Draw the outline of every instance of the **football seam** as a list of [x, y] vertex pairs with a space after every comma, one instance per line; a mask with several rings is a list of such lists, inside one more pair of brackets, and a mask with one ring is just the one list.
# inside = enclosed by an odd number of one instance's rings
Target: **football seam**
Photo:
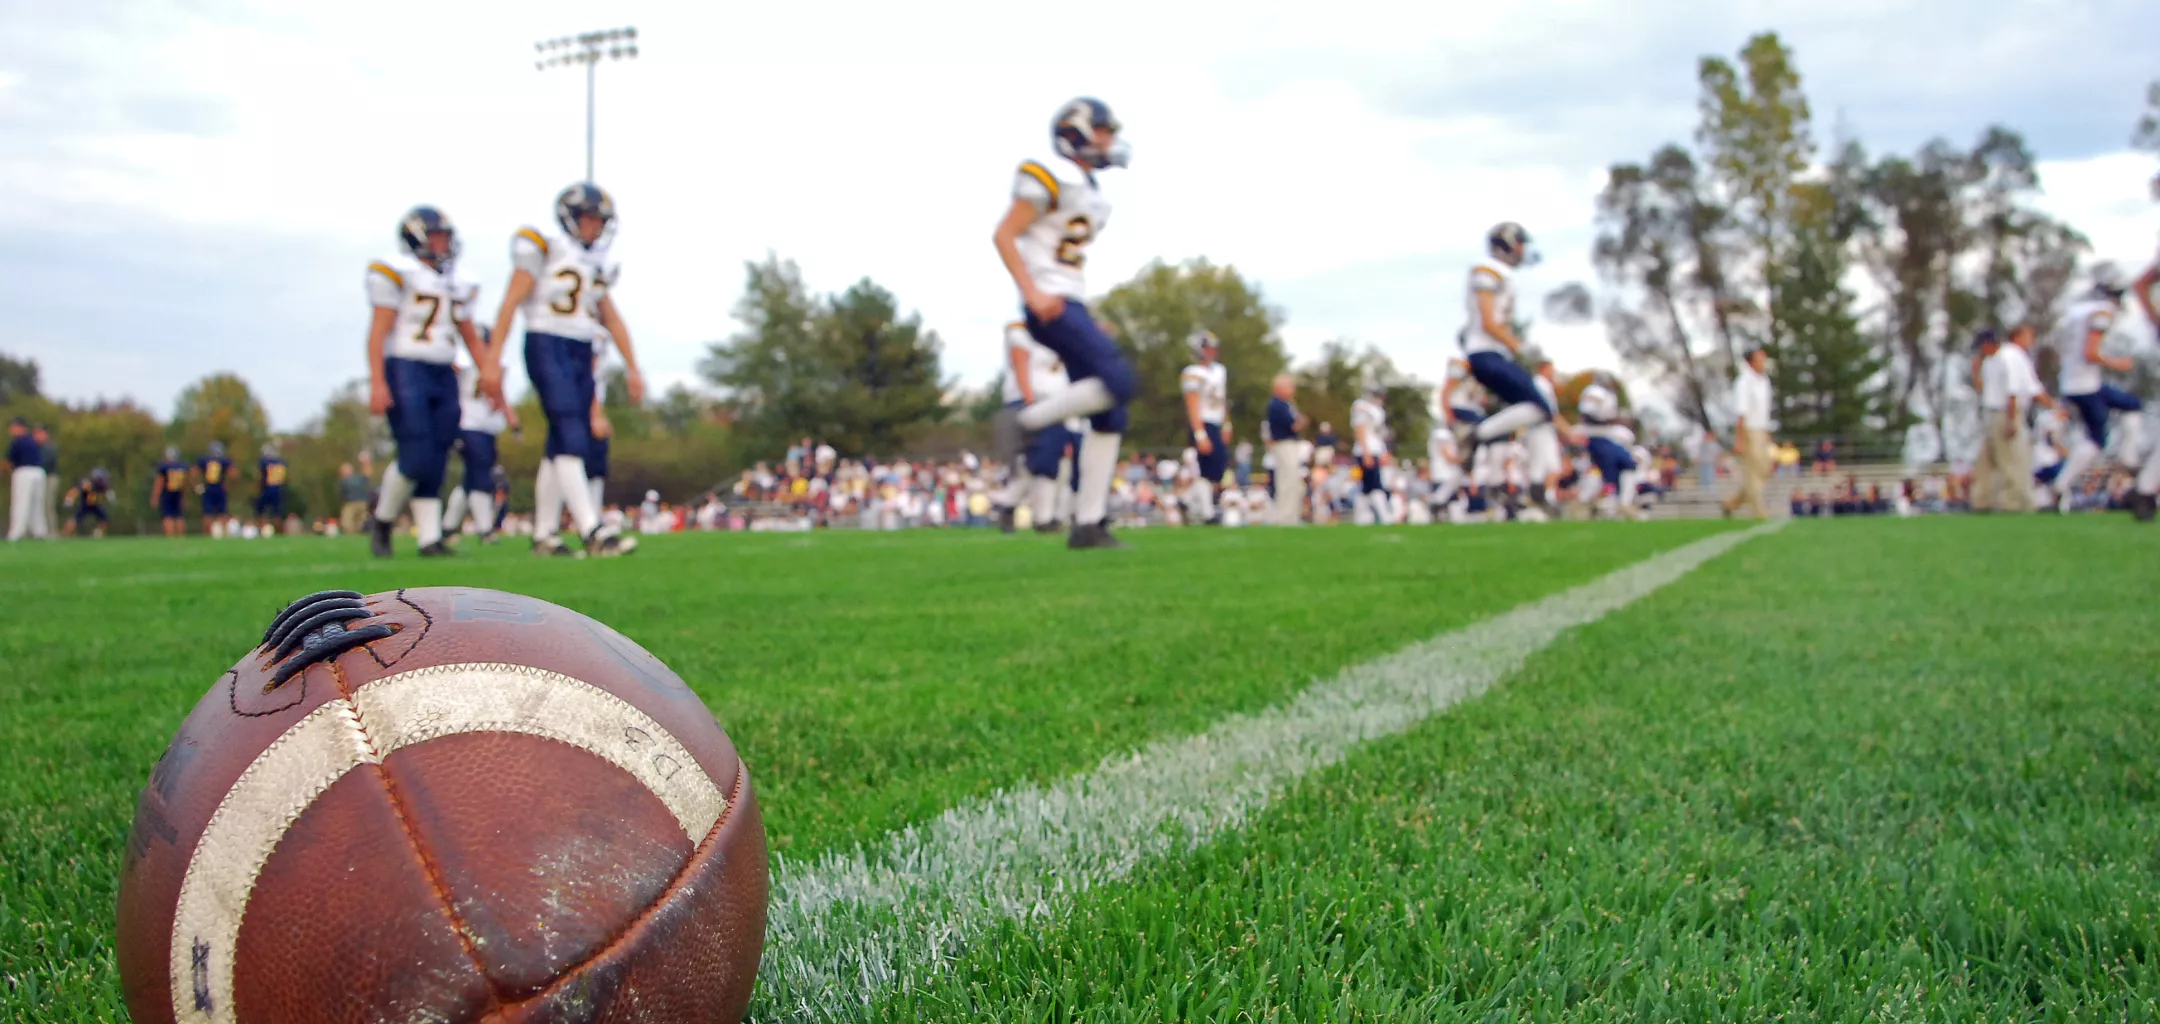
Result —
[[384, 661], [382, 657], [375, 652], [375, 645], [381, 641], [372, 641], [360, 647], [380, 668], [389, 669], [417, 649], [432, 629], [433, 623], [432, 616], [422, 607], [406, 598], [407, 588], [400, 588], [396, 593], [396, 600], [410, 608], [421, 617], [423, 624], [421, 633], [412, 639], [405, 651], [388, 661]]
[[409, 846], [451, 926], [460, 947], [485, 987], [491, 1004], [487, 1012], [493, 1012], [506, 1006], [504, 995], [489, 972], [469, 934], [466, 922], [461, 917], [438, 864], [413, 826], [402, 794], [361, 714], [361, 708], [341, 668], [334, 661], [329, 664], [342, 696], [352, 707], [351, 719], [369, 750], [376, 758], [372, 766]]
[[682, 867], [651, 903], [629, 918], [588, 955], [558, 971], [553, 979], [529, 995], [498, 1003], [483, 1020], [490, 1019], [497, 1014], [522, 1007], [550, 995], [563, 986], [575, 980], [582, 971], [615, 950], [629, 934], [647, 921], [681, 889], [685, 878], [703, 853], [717, 841], [722, 831], [732, 817], [747, 780], [746, 766], [737, 755], [734, 778], [721, 813], [704, 839], [694, 848]]

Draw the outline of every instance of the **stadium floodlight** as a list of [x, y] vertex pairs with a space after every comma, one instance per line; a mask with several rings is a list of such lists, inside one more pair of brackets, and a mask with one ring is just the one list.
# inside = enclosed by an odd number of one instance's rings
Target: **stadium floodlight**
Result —
[[586, 71], [587, 98], [585, 181], [594, 180], [594, 96], [597, 65], [604, 60], [625, 60], [637, 58], [638, 52], [636, 27], [627, 27], [596, 31], [535, 42], [536, 70], [583, 64]]

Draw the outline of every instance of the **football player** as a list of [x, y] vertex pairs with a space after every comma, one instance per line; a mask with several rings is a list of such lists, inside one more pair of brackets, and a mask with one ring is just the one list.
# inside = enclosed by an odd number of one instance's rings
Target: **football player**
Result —
[[1354, 500], [1369, 516], [1369, 524], [1378, 525], [1391, 521], [1391, 504], [1382, 469], [1391, 462], [1386, 436], [1386, 414], [1383, 403], [1387, 388], [1377, 377], [1367, 379], [1363, 394], [1353, 402], [1350, 412], [1353, 435], [1353, 456], [1358, 463], [1361, 492]]
[[1455, 431], [1444, 411], [1452, 394], [1443, 384], [1433, 392], [1431, 409], [1433, 417], [1428, 439], [1428, 475], [1430, 483], [1428, 499], [1435, 521], [1445, 518], [1452, 522], [1460, 522], [1462, 510], [1457, 502], [1463, 482], [1465, 469], [1461, 463], [1461, 451]]
[[457, 440], [460, 411], [454, 339], [461, 339], [481, 373], [481, 389], [500, 395], [500, 373], [495, 355], [473, 324], [470, 307], [477, 291], [457, 281], [453, 270], [459, 246], [450, 218], [431, 206], [417, 206], [402, 218], [397, 232], [405, 254], [369, 264], [364, 278], [372, 313], [367, 342], [371, 411], [387, 416], [398, 457], [384, 470], [378, 502], [367, 525], [373, 553], [381, 559], [393, 556], [391, 529], [409, 501], [422, 557], [438, 557], [451, 553], [443, 541], [443, 488], [451, 445]]
[[504, 399], [481, 391], [478, 368], [470, 363], [459, 363], [456, 369], [460, 391], [459, 446], [463, 468], [461, 484], [448, 498], [443, 529], [446, 537], [456, 536], [469, 512], [483, 543], [497, 543], [494, 476], [498, 464], [497, 438], [506, 429], [518, 428], [517, 414]]
[[1454, 356], [1447, 359], [1442, 382], [1437, 389], [1434, 410], [1436, 420], [1448, 428], [1465, 430], [1476, 427], [1484, 418], [1483, 393], [1472, 376], [1469, 362], [1465, 356]]
[[[596, 392], [591, 408], [592, 453], [587, 460], [588, 487], [596, 508], [605, 508], [605, 482], [608, 475], [611, 450], [612, 424], [605, 411], [603, 398], [596, 384]], [[596, 330], [593, 342], [594, 358], [593, 372], [596, 382], [601, 378], [601, 372], [612, 341], [612, 334], [603, 326]], [[606, 283], [613, 284], [612, 272]]]
[[[1009, 533], [1013, 531], [1014, 511], [1023, 501], [1029, 506], [1034, 530], [1040, 534], [1058, 531], [1060, 471], [1066, 449], [1080, 441], [1072, 420], [1029, 432], [1015, 455], [1007, 488], [994, 501], [1000, 528]], [[1008, 365], [1003, 388], [1006, 408], [1015, 412], [1055, 395], [1068, 386], [1065, 367], [1055, 352], [1034, 340], [1024, 323], [1008, 323], [1004, 334]]]
[[[2136, 479], [2131, 499], [2131, 509], [2136, 520], [2142, 522], [2152, 521], [2160, 510], [2160, 441], [2152, 446]], [[2160, 306], [2156, 306], [2154, 295], [2156, 287], [2160, 287], [2160, 260], [2156, 260], [2136, 280], [2131, 290], [2151, 326], [2160, 334]], [[2154, 197], [2160, 200], [2160, 175], [2153, 179]]]
[[2123, 431], [2119, 458], [2133, 468], [2141, 441], [2141, 400], [2103, 380], [2103, 369], [2127, 374], [2135, 367], [2130, 357], [2105, 355], [2101, 349], [2121, 310], [2122, 299], [2128, 287], [2118, 266], [2104, 261], [2091, 268], [2092, 288], [2088, 296], [2070, 306], [2054, 338], [2060, 359], [2059, 394], [2076, 413], [2084, 428], [2074, 439], [2070, 453], [2056, 480], [2057, 511], [2068, 512], [2071, 496], [2081, 476], [2102, 453], [2107, 443], [2110, 411], [2120, 411]]
[[1534, 376], [1515, 361], [1523, 346], [1513, 327], [1514, 299], [1513, 277], [1519, 268], [1534, 265], [1540, 260], [1525, 229], [1515, 222], [1503, 222], [1488, 232], [1486, 257], [1475, 263], [1469, 272], [1466, 308], [1468, 323], [1459, 336], [1471, 377], [1501, 404], [1502, 408], [1481, 420], [1469, 435], [1472, 455], [1484, 444], [1536, 427], [1550, 427], [1554, 411], [1537, 386]]
[[280, 456], [276, 442], [263, 444], [260, 452], [257, 477], [259, 491], [253, 507], [259, 528], [267, 535], [284, 516], [284, 489], [289, 473], [288, 465]]
[[206, 535], [215, 536], [221, 535], [223, 525], [229, 514], [228, 488], [232, 478], [233, 465], [222, 442], [212, 440], [208, 445], [204, 456], [197, 460], [195, 467], [203, 524]]
[[1180, 380], [1192, 443], [1197, 456], [1197, 475], [1200, 486], [1195, 491], [1199, 519], [1210, 524], [1218, 522], [1215, 511], [1217, 491], [1228, 468], [1233, 431], [1227, 421], [1227, 369], [1218, 361], [1220, 341], [1210, 332], [1203, 329], [1195, 332], [1189, 339], [1189, 345], [1197, 361], [1182, 370]]
[[189, 483], [190, 467], [181, 460], [177, 447], [167, 446], [163, 451], [161, 460], [154, 468], [152, 503], [160, 515], [164, 536], [177, 537], [184, 535], [184, 512], [181, 499]]
[[1530, 505], [1519, 518], [1525, 521], [1540, 522], [1559, 514], [1556, 498], [1560, 481], [1567, 468], [1559, 440], [1560, 432], [1571, 428], [1559, 413], [1555, 367], [1549, 359], [1538, 358], [1532, 380], [1540, 400], [1551, 413], [1546, 422], [1534, 424], [1524, 430], [1522, 439], [1525, 447]]
[[1606, 486], [1615, 488], [1611, 505], [1601, 498], [1597, 505], [1600, 510], [1627, 519], [1640, 519], [1636, 496], [1641, 467], [1633, 451], [1635, 444], [1634, 431], [1622, 421], [1618, 396], [1601, 375], [1583, 388], [1577, 400], [1579, 419], [1577, 433]]
[[1024, 161], [1015, 172], [1012, 203], [992, 235], [995, 248], [1019, 290], [1029, 334], [1061, 358], [1071, 386], [1024, 409], [1018, 418], [1023, 429], [1040, 430], [1078, 415], [1089, 417], [1089, 427], [1077, 448], [1077, 493], [1068, 548], [1122, 547], [1107, 528], [1107, 502], [1135, 383], [1130, 365], [1088, 311], [1083, 270], [1086, 249], [1105, 225], [1110, 207], [1098, 188], [1096, 172], [1128, 164], [1128, 150], [1117, 137], [1121, 126], [1103, 102], [1084, 97], [1067, 103], [1052, 121], [1052, 138], [1058, 159]]
[[72, 519], [67, 525], [67, 532], [71, 535], [82, 532], [84, 521], [95, 519], [91, 535], [101, 538], [105, 536], [110, 523], [108, 507], [111, 491], [110, 477], [106, 469], [98, 467], [79, 483], [69, 496], [74, 510]]
[[548, 510], [567, 507], [580, 533], [584, 554], [603, 556], [625, 555], [636, 547], [635, 539], [604, 528], [587, 479], [586, 460], [592, 450], [595, 392], [593, 343], [598, 328], [605, 326], [625, 364], [630, 401], [642, 402], [644, 386], [629, 333], [606, 286], [614, 272], [606, 258], [616, 220], [611, 198], [595, 184], [583, 182], [567, 187], [555, 200], [556, 233], [522, 227], [512, 239], [514, 270], [490, 336], [506, 340], [520, 310], [525, 317], [525, 365], [549, 425], [542, 470], [536, 477], [535, 555], [558, 556], [570, 553], [557, 535]]

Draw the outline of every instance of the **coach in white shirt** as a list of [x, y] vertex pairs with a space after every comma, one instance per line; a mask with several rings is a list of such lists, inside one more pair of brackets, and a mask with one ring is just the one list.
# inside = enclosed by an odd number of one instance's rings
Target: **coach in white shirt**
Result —
[[1738, 490], [1722, 504], [1723, 511], [1728, 518], [1744, 505], [1753, 518], [1768, 518], [1763, 492], [1765, 484], [1775, 466], [1775, 453], [1770, 431], [1774, 429], [1772, 391], [1765, 369], [1768, 360], [1767, 351], [1758, 345], [1750, 350], [1735, 382], [1734, 394], [1737, 416], [1734, 432], [1734, 448], [1740, 464], [1741, 483]]
[[1995, 328], [1982, 329], [1975, 342], [1986, 355], [1980, 367], [1980, 400], [1983, 435], [1979, 459], [1975, 462], [1971, 508], [1975, 511], [2002, 510], [2024, 512], [2032, 510], [2031, 441], [2025, 424], [2031, 404], [2045, 396], [2028, 350], [2034, 336], [2031, 326], [2020, 324], [2005, 343]]

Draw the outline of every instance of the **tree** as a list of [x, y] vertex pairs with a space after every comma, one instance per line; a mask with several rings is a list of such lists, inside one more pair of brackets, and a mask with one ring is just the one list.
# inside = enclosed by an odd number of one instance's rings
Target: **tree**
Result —
[[2133, 147], [2160, 155], [2160, 78], [2147, 85], [2146, 108], [2136, 125], [2131, 140]]
[[40, 397], [40, 372], [34, 359], [18, 360], [0, 353], [0, 406], [9, 406], [25, 399]]
[[1093, 305], [1134, 365], [1139, 389], [1131, 406], [1128, 433], [1138, 444], [1189, 444], [1190, 427], [1180, 386], [1181, 369], [1193, 360], [1187, 341], [1196, 330], [1210, 330], [1220, 342], [1219, 359], [1229, 371], [1229, 422], [1256, 441], [1274, 377], [1290, 362], [1278, 332], [1283, 314], [1266, 303], [1258, 287], [1246, 281], [1232, 266], [1216, 266], [1202, 258], [1177, 265], [1154, 261]]
[[[1759, 304], [1761, 341], [1776, 346], [1779, 328], [1778, 303], [1784, 254], [1792, 243], [1794, 190], [1798, 178], [1808, 167], [1814, 152], [1810, 112], [1791, 53], [1773, 32], [1753, 36], [1740, 52], [1738, 69], [1720, 57], [1704, 57], [1699, 66], [1701, 120], [1696, 134], [1711, 179], [1723, 196], [1725, 209], [1751, 245], [1762, 291]], [[1737, 361], [1743, 353], [1733, 346], [1730, 327], [1720, 330], [1727, 342], [1728, 357]]]
[[1771, 351], [1773, 389], [1781, 431], [1798, 436], [1833, 437], [1848, 443], [1867, 443], [1902, 424], [1890, 385], [1887, 361], [1861, 327], [1851, 291], [1845, 286], [1848, 264], [1845, 245], [1858, 225], [1858, 211], [1843, 191], [1844, 183], [1834, 176], [1833, 182], [1807, 185], [1796, 191], [1792, 235], [1783, 260], [1772, 268], [1773, 284], [1781, 298]]
[[222, 442], [236, 463], [242, 461], [270, 437], [265, 412], [245, 381], [234, 373], [218, 373], [206, 377], [184, 389], [176, 400], [174, 417], [167, 433], [169, 440], [180, 445], [185, 456], [199, 455], [213, 441]]
[[1296, 370], [1298, 408], [1309, 418], [1315, 430], [1321, 422], [1332, 426], [1346, 451], [1353, 441], [1349, 407], [1362, 395], [1367, 381], [1376, 380], [1388, 387], [1382, 401], [1396, 456], [1414, 458], [1423, 456], [1422, 440], [1429, 433], [1432, 415], [1429, 407], [1430, 387], [1401, 373], [1383, 353], [1369, 345], [1360, 350], [1349, 340], [1336, 339], [1323, 344], [1319, 359]]
[[790, 441], [806, 435], [821, 438], [844, 452], [881, 455], [899, 451], [912, 431], [932, 425], [944, 416], [939, 338], [921, 327], [919, 315], [899, 315], [895, 296], [866, 278], [835, 297], [812, 296], [794, 263], [769, 256], [764, 262], [748, 264], [745, 291], [734, 312], [745, 328], [726, 341], [711, 346], [699, 372], [722, 391], [745, 450], [778, 452]]
[[1709, 194], [1693, 157], [1679, 146], [1669, 145], [1656, 152], [1647, 164], [1614, 165], [1597, 203], [1598, 232], [1592, 261], [1613, 294], [1604, 314], [1609, 338], [1625, 364], [1650, 373], [1684, 414], [1707, 429], [1713, 429], [1712, 402], [1725, 391], [1726, 371], [1734, 356], [1729, 315], [1734, 307], [1724, 269], [1730, 257], [1732, 225], [1727, 211]]

